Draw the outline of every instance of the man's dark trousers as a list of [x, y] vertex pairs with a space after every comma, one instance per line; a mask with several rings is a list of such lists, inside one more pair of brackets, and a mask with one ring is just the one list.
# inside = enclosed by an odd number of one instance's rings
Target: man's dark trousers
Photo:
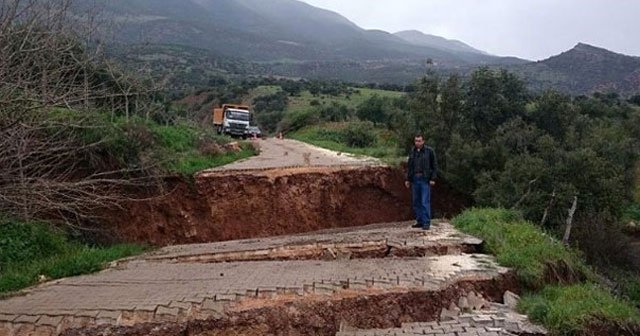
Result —
[[431, 220], [431, 208], [430, 203], [431, 195], [430, 184], [428, 178], [423, 176], [414, 176], [412, 184], [413, 206], [416, 217], [417, 223], [424, 228], [430, 228]]

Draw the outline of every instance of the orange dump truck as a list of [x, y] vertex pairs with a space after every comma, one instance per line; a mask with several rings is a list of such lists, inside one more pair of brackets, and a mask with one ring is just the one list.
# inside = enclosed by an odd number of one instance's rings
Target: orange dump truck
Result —
[[228, 104], [224, 104], [219, 108], [214, 107], [212, 112], [214, 125], [218, 133], [236, 136], [246, 137], [248, 133], [248, 129], [250, 124], [250, 112], [248, 106]]

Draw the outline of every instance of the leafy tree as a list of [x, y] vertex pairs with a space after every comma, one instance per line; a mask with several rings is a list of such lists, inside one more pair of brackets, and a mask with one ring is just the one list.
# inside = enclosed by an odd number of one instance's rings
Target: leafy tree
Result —
[[481, 68], [473, 73], [469, 82], [466, 98], [466, 102], [467, 114], [472, 124], [475, 135], [481, 140], [486, 142], [490, 139], [499, 125], [514, 117], [524, 114], [526, 101], [526, 90], [524, 84], [516, 76], [505, 71], [495, 72], [487, 68]]
[[299, 94], [302, 91], [303, 85], [301, 82], [295, 81], [286, 81], [280, 85], [283, 91], [287, 93], [290, 96], [295, 96]]
[[636, 95], [635, 95], [628, 100], [628, 102], [635, 105], [640, 106], [640, 94]]
[[533, 102], [533, 107], [530, 116], [537, 127], [545, 131], [557, 139], [562, 139], [567, 128], [574, 123], [578, 115], [577, 109], [572, 105], [570, 97], [553, 91], [546, 91]]
[[282, 111], [286, 109], [288, 102], [288, 98], [285, 92], [280, 91], [274, 94], [256, 97], [253, 102], [253, 108], [256, 113], [267, 112]]
[[344, 137], [345, 141], [348, 146], [353, 147], [362, 148], [371, 146], [375, 143], [376, 139], [376, 135], [374, 132], [374, 127], [373, 123], [369, 122], [357, 122], [353, 123], [350, 123], [344, 131]]
[[322, 120], [332, 122], [339, 122], [348, 120], [353, 114], [352, 111], [346, 105], [337, 103], [338, 102], [332, 102], [332, 104], [328, 106], [320, 107], [318, 113]]
[[259, 127], [264, 131], [269, 132], [273, 132], [277, 130], [279, 124], [282, 120], [284, 116], [284, 111], [275, 111], [273, 112], [263, 112], [256, 115], [256, 120]]
[[388, 118], [386, 110], [388, 109], [390, 104], [388, 99], [383, 98], [376, 94], [375, 94], [368, 99], [360, 104], [357, 109], [356, 112], [357, 117], [361, 120], [365, 120], [370, 121], [376, 124], [381, 124], [385, 122]]

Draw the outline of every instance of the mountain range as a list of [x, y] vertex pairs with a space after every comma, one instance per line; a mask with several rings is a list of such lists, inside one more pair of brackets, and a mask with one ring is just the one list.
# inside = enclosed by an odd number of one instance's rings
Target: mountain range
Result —
[[[200, 61], [205, 53], [216, 57], [216, 61], [207, 60], [206, 64], [233, 64], [233, 68], [251, 68], [255, 75], [274, 75], [357, 81], [404, 83], [414, 80], [428, 71], [468, 73], [479, 66], [489, 66], [506, 68], [521, 75], [533, 89], [554, 88], [576, 94], [612, 90], [625, 94], [640, 93], [640, 58], [618, 54], [582, 43], [566, 52], [543, 61], [533, 62], [512, 57], [501, 57], [489, 54], [459, 41], [447, 39], [413, 30], [391, 33], [379, 30], [365, 30], [337, 13], [315, 7], [297, 0], [111, 0], [102, 3], [101, 14], [115, 23], [111, 32], [114, 42], [122, 46], [135, 46], [152, 45], [155, 55], [143, 55], [145, 59], [178, 59], [182, 62], [199, 62], [185, 59], [195, 51]], [[94, 0], [78, 0], [80, 6], [89, 6]]]
[[565, 52], [542, 61], [520, 65], [511, 69], [529, 81], [532, 88], [539, 90], [551, 88], [570, 93], [580, 94], [596, 92], [615, 92], [625, 95], [640, 94], [640, 57], [628, 56], [583, 43], [578, 43], [575, 47]]
[[103, 13], [118, 23], [114, 34], [119, 42], [130, 43], [173, 44], [206, 49], [222, 56], [240, 58], [249, 61], [269, 62], [282, 60], [301, 61], [352, 60], [359, 61], [397, 59], [430, 59], [444, 66], [462, 66], [470, 64], [504, 64], [525, 63], [523, 60], [493, 56], [476, 50], [458, 41], [451, 41], [414, 32], [404, 32], [393, 34], [379, 30], [364, 30], [339, 14], [312, 6], [297, 0], [112, 0], [104, 3]]

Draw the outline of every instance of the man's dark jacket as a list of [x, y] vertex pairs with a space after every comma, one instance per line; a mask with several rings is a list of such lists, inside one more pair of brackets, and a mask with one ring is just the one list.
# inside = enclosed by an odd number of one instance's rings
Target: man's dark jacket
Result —
[[432, 181], [437, 177], [437, 162], [434, 150], [426, 145], [419, 150], [414, 146], [409, 156], [408, 165], [407, 181], [412, 182], [415, 172], [415, 167], [417, 164], [420, 169], [425, 177]]

